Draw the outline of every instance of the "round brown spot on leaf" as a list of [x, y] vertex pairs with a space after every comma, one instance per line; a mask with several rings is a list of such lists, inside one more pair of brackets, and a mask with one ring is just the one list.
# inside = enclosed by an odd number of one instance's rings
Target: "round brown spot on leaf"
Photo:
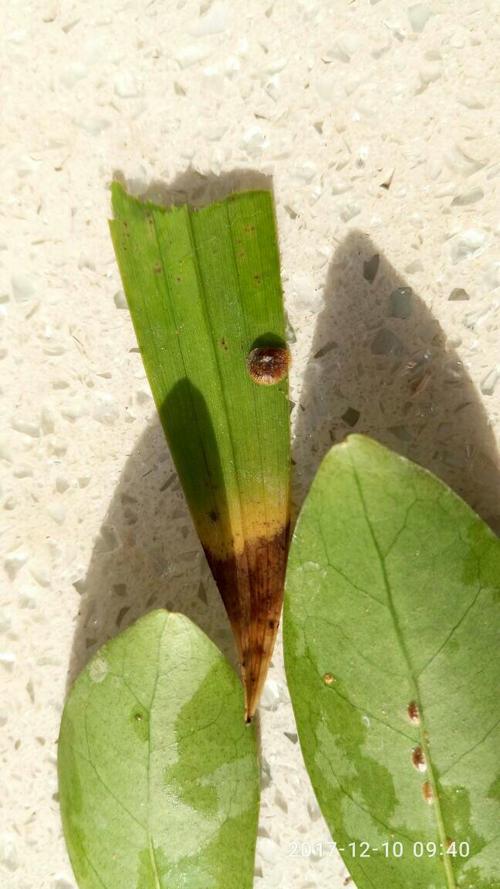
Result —
[[324, 674], [323, 679], [324, 684], [328, 685], [332, 685], [335, 681], [335, 676], [334, 678], [333, 674], [327, 672], [327, 673]]
[[252, 350], [247, 357], [247, 367], [252, 380], [260, 385], [273, 385], [285, 378], [288, 372], [289, 360], [289, 353], [286, 348], [278, 347], [260, 347]]

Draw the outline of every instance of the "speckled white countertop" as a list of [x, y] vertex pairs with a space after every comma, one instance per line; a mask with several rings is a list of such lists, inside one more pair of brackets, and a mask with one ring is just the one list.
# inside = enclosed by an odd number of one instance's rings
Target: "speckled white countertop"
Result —
[[[272, 183], [276, 198], [285, 295], [290, 327], [297, 504], [326, 448], [352, 429], [369, 433], [441, 474], [498, 529], [500, 472], [495, 436], [499, 429], [500, 207], [500, 10], [496, 0], [431, 0], [421, 3], [387, 0], [115, 0], [30, 0], [3, 4], [1, 35], [2, 125], [0, 147], [0, 271], [2, 425], [0, 441], [3, 582], [0, 647], [2, 790], [0, 801], [0, 882], [4, 889], [72, 889], [74, 885], [60, 830], [55, 763], [58, 726], [67, 683], [97, 644], [150, 608], [163, 605], [187, 612], [230, 654], [232, 645], [223, 610], [202, 558], [159, 426], [125, 306], [107, 227], [110, 178], [119, 170], [135, 192], [164, 193], [197, 201], [240, 187]], [[262, 889], [341, 889], [347, 872], [327, 847], [306, 846], [330, 841], [301, 761], [278, 645], [262, 705], [263, 791], [255, 886]]]

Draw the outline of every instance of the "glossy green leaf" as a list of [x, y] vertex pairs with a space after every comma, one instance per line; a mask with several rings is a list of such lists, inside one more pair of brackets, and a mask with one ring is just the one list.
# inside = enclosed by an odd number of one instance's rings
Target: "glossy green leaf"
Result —
[[[241, 192], [197, 210], [184, 206], [166, 208], [134, 199], [115, 181], [112, 191], [114, 219], [109, 224], [127, 299], [148, 378], [191, 513], [227, 611], [238, 646], [249, 718], [255, 710], [270, 660], [281, 613], [289, 526], [290, 434], [285, 328], [278, 249], [272, 194], [267, 191]], [[254, 374], [272, 366], [274, 375]]]
[[302, 510], [292, 542], [286, 583], [284, 625], [286, 670], [304, 758], [323, 814], [359, 889], [498, 889], [500, 882], [500, 542], [460, 498], [428, 472], [366, 438], [352, 435], [345, 443], [333, 448], [324, 460]]
[[61, 810], [66, 841], [79, 889], [235, 889], [251, 889], [258, 815], [258, 770], [254, 727], [243, 722], [243, 691], [237, 675], [211, 641], [186, 616], [155, 610], [102, 648], [79, 676], [66, 703], [60, 732], [58, 764]]

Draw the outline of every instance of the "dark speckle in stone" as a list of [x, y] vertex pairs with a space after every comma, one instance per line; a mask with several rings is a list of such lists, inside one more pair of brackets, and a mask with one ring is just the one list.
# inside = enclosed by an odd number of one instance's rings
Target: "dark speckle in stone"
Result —
[[369, 283], [373, 283], [376, 277], [378, 271], [380, 259], [379, 254], [374, 254], [371, 258], [363, 263], [363, 276]]
[[351, 427], [354, 427], [357, 423], [360, 416], [360, 412], [350, 406], [344, 413], [342, 417], [345, 423]]
[[394, 289], [390, 295], [390, 315], [393, 317], [403, 319], [408, 319], [411, 315], [413, 306], [412, 305], [412, 299], [413, 293], [411, 287], [402, 287]]
[[469, 295], [465, 289], [461, 288], [454, 288], [451, 292], [448, 298], [449, 301], [466, 301], [470, 299]]
[[382, 328], [376, 335], [371, 345], [371, 350], [374, 355], [401, 355], [403, 351], [403, 347], [401, 342], [397, 336], [392, 331], [387, 328]]

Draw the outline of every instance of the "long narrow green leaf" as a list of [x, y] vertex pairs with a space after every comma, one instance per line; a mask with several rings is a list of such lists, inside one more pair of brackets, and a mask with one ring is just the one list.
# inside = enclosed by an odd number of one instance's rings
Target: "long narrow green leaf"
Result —
[[322, 464], [301, 513], [291, 546], [285, 598], [284, 632], [286, 670], [304, 758], [323, 814], [359, 889], [498, 889], [500, 882], [500, 541], [460, 498], [428, 472], [364, 437], [352, 436], [345, 443], [333, 448]]
[[211, 641], [184, 616], [155, 610], [102, 648], [79, 676], [66, 703], [61, 726], [58, 762], [60, 797], [65, 837], [79, 889], [251, 889], [258, 818], [258, 770], [254, 727], [243, 724], [243, 690], [236, 674]]
[[[194, 212], [185, 206], [167, 209], [135, 200], [117, 182], [113, 186], [114, 220], [110, 223], [114, 246], [139, 345], [166, 436], [201, 540], [225, 604], [239, 647], [248, 715], [253, 716], [270, 658], [281, 612], [289, 520], [289, 415], [283, 306], [272, 198], [270, 192], [243, 192]], [[257, 361], [257, 370], [275, 369], [276, 385], [260, 384], [250, 372]]]

